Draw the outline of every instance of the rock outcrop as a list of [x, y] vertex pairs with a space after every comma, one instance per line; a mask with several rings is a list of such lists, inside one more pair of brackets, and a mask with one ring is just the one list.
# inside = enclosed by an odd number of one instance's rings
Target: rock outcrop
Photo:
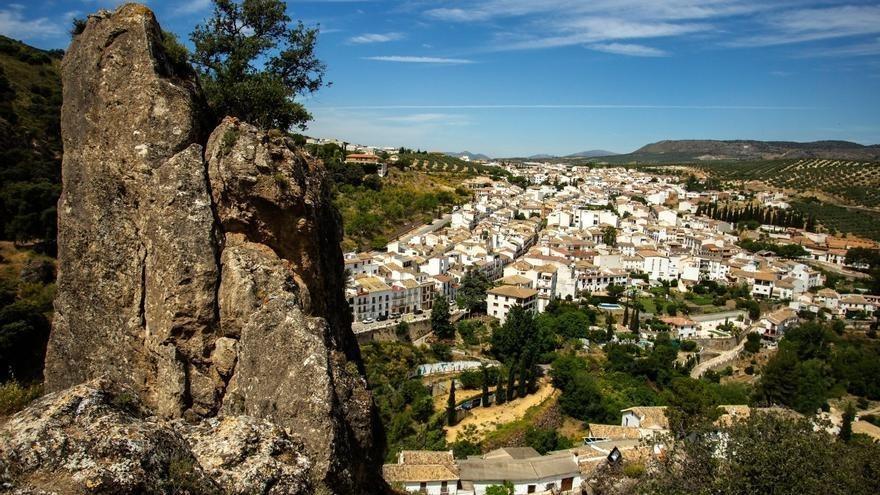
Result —
[[[296, 148], [289, 138], [228, 117], [211, 133], [196, 75], [169, 63], [162, 47], [162, 32], [148, 8], [133, 4], [89, 17], [85, 30], [75, 37], [63, 61], [64, 102], [62, 111], [63, 191], [59, 203], [58, 288], [54, 326], [47, 351], [45, 374], [50, 395], [0, 429], [0, 470], [11, 485], [75, 493], [106, 492], [95, 479], [108, 479], [114, 491], [163, 492], [163, 459], [144, 473], [126, 473], [126, 466], [75, 477], [63, 449], [53, 455], [48, 438], [73, 446], [90, 465], [109, 467], [121, 451], [88, 443], [101, 431], [82, 424], [91, 407], [102, 413], [110, 442], [123, 442], [127, 431], [140, 432], [140, 449], [152, 446], [194, 464], [193, 492], [260, 493], [370, 493], [380, 491], [377, 424], [344, 298], [340, 216], [331, 203], [322, 165]], [[110, 387], [123, 387], [137, 402], [138, 412], [112, 411], [114, 401], [102, 401]], [[28, 437], [10, 425], [34, 431], [29, 424], [44, 417], [33, 408], [60, 411]], [[47, 450], [39, 459], [28, 459], [23, 450], [28, 443]], [[39, 485], [57, 471], [67, 484]], [[128, 475], [133, 485], [118, 484]]]

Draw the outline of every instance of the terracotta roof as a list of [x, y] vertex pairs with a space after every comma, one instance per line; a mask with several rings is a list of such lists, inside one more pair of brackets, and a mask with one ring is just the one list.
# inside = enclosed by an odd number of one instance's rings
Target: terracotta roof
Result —
[[517, 287], [507, 285], [503, 285], [489, 290], [487, 293], [520, 299], [526, 299], [537, 295], [538, 291], [534, 289]]
[[596, 424], [589, 424], [589, 436], [596, 438], [619, 439], [637, 439], [642, 438], [638, 428], [618, 425]]
[[630, 412], [634, 413], [640, 420], [640, 428], [653, 428], [668, 429], [669, 427], [668, 420], [666, 416], [666, 406], [637, 406], [621, 410], [622, 413]]
[[452, 481], [460, 479], [457, 472], [453, 471], [454, 467], [439, 464], [425, 465], [411, 465], [389, 464], [383, 466], [383, 477], [388, 483], [401, 482], [417, 482], [440, 481]]

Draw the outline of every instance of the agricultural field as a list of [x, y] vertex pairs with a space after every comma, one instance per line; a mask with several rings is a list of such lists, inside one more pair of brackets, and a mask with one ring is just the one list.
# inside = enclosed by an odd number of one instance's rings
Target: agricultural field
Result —
[[414, 170], [431, 173], [442, 173], [461, 174], [469, 177], [483, 175], [494, 177], [509, 177], [510, 173], [498, 167], [464, 161], [460, 159], [439, 153], [407, 153], [399, 155], [401, 160], [409, 164], [408, 168]]
[[859, 209], [821, 202], [814, 198], [804, 198], [792, 202], [792, 207], [807, 215], [814, 215], [818, 223], [830, 232], [851, 233], [857, 236], [880, 241], [880, 212], [861, 208]]
[[694, 167], [721, 181], [762, 181], [774, 187], [802, 192], [812, 192], [821, 193], [846, 204], [874, 207], [880, 206], [880, 163], [822, 159], [810, 159], [808, 160], [785, 160], [742, 162], [722, 162], [695, 164]]

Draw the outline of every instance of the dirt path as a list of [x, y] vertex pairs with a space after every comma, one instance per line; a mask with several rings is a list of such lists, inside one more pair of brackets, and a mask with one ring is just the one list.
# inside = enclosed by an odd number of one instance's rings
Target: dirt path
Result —
[[455, 426], [446, 428], [446, 439], [448, 443], [454, 442], [462, 430], [468, 425], [475, 425], [481, 435], [485, 432], [494, 430], [498, 425], [522, 419], [528, 409], [542, 403], [557, 392], [548, 381], [544, 381], [537, 392], [522, 398], [517, 398], [500, 406], [493, 406], [486, 408], [480, 407], [472, 410], [470, 414]]
[[713, 358], [696, 365], [691, 372], [690, 376], [696, 379], [703, 375], [707, 371], [721, 365], [734, 361], [738, 356], [747, 341], [748, 340], [744, 337], [738, 345], [732, 349], [723, 352], [719, 355]]

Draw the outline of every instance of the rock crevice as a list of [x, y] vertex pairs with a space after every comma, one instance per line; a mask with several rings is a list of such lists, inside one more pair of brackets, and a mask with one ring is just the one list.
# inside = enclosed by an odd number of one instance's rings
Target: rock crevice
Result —
[[[247, 431], [261, 421], [275, 426], [260, 430], [266, 437], [255, 455], [264, 457], [282, 443], [302, 457], [298, 470], [273, 479], [271, 493], [304, 493], [283, 481], [335, 493], [369, 493], [379, 491], [379, 442], [380, 436], [344, 297], [340, 216], [331, 203], [323, 165], [302, 152], [282, 132], [267, 132], [228, 117], [209, 134], [203, 100], [193, 72], [177, 73], [163, 52], [159, 25], [147, 7], [130, 4], [89, 17], [85, 30], [75, 37], [63, 61], [64, 104], [62, 110], [63, 190], [59, 205], [59, 270], [55, 321], [47, 352], [46, 387], [58, 401], [72, 393], [91, 397], [110, 387], [122, 387], [154, 421], [149, 428], [173, 428], [207, 480], [205, 485], [232, 493], [248, 493], [268, 461], [215, 459], [205, 464], [211, 449], [230, 447], [210, 435]], [[47, 477], [49, 467], [31, 463], [10, 481], [29, 482]], [[6, 426], [0, 432], [0, 445], [14, 445], [16, 435]]]

